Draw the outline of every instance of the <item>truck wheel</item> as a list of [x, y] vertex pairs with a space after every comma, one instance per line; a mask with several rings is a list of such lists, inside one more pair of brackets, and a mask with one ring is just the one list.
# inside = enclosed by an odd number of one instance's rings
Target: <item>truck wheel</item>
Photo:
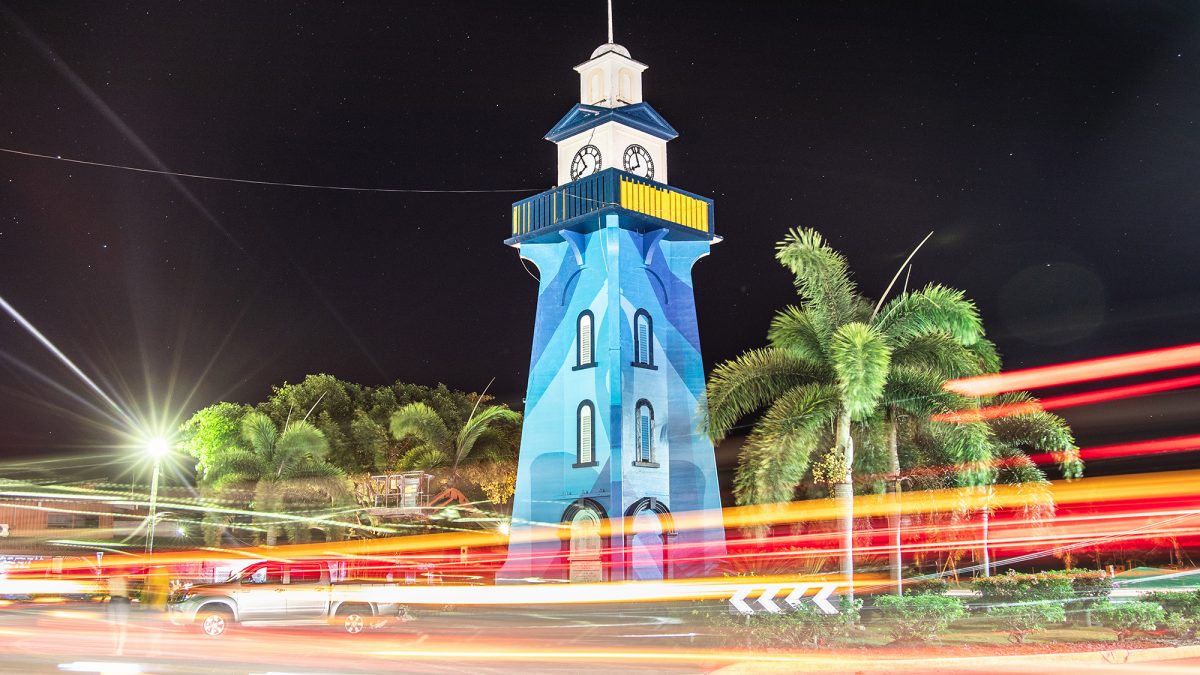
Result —
[[227, 633], [233, 621], [232, 613], [222, 607], [204, 607], [197, 613], [197, 622], [204, 635], [213, 638], [218, 638]]
[[372, 615], [369, 609], [365, 607], [356, 605], [342, 606], [337, 611], [336, 615], [343, 630], [348, 634], [358, 634], [364, 631], [368, 622], [372, 620]]

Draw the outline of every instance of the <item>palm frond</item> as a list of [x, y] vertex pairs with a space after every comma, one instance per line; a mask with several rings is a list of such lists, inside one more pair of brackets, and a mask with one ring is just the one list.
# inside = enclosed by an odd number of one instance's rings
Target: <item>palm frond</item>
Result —
[[248, 481], [255, 480], [268, 471], [266, 461], [261, 455], [246, 449], [230, 446], [217, 453], [212, 453], [203, 478], [206, 482], [214, 484], [223, 481]]
[[998, 372], [1001, 368], [1001, 358], [994, 343], [984, 337], [972, 344], [967, 346], [977, 358], [979, 365], [980, 372], [985, 374]]
[[969, 348], [960, 344], [956, 338], [948, 333], [940, 330], [909, 337], [893, 343], [892, 361], [895, 365], [922, 367], [938, 372], [946, 379], [951, 379], [978, 375], [983, 372], [978, 356]]
[[397, 463], [397, 467], [399, 471], [418, 470], [427, 471], [444, 466], [449, 462], [450, 458], [448, 454], [441, 450], [432, 446], [422, 444], [413, 448], [400, 457]]
[[829, 348], [829, 353], [843, 399], [843, 406], [853, 419], [860, 419], [871, 412], [878, 403], [887, 380], [891, 351], [881, 334], [875, 328], [859, 322], [853, 322], [841, 326], [835, 332]]
[[[989, 425], [998, 442], [1014, 447], [1025, 448], [1037, 452], [1054, 454], [1065, 478], [1072, 479], [1082, 476], [1083, 465], [1069, 425], [1059, 416], [1043, 411], [1036, 411], [1023, 414], [996, 418], [989, 421]], [[1026, 400], [1037, 400], [1027, 394], [1023, 397], [1011, 395], [998, 399], [1007, 402], [1015, 402], [1022, 398]]]
[[494, 424], [505, 421], [516, 423], [520, 422], [521, 414], [501, 406], [488, 406], [477, 411], [464, 425], [459, 431], [456, 442], [454, 464], [458, 464], [464, 461], [474, 448], [481, 435], [488, 431]]
[[1051, 485], [1044, 472], [1021, 451], [1010, 446], [1000, 446], [994, 450], [999, 463], [996, 480], [998, 484], [1018, 485], [1018, 493], [1021, 498], [1024, 515], [1029, 518], [1044, 518], [1053, 514], [1055, 505]]
[[907, 336], [914, 337], [934, 332], [946, 332], [964, 345], [974, 344], [983, 334], [983, 326], [976, 307], [962, 291], [935, 284], [931, 284], [922, 289], [899, 296], [884, 307], [875, 323], [883, 333], [897, 339]]
[[987, 485], [993, 483], [995, 474], [993, 451], [995, 447], [995, 439], [987, 424], [977, 423], [931, 423], [935, 437], [942, 446], [945, 454], [955, 465], [959, 484], [965, 487]]
[[797, 484], [801, 481], [815, 452], [819, 451], [825, 428], [829, 426], [837, 410], [838, 392], [828, 385], [810, 383], [796, 387], [782, 395], [767, 411], [743, 446], [734, 483], [735, 496], [739, 504], [760, 504], [790, 500]]
[[325, 458], [329, 450], [329, 442], [323, 433], [310, 423], [306, 421], [295, 421], [290, 423], [279, 437], [276, 444], [277, 451], [275, 460], [275, 464], [283, 468], [277, 470], [277, 474], [282, 471], [286, 471], [286, 464], [296, 464], [309, 459], [319, 461]]
[[242, 435], [253, 451], [266, 459], [270, 462], [275, 449], [278, 434], [275, 424], [266, 414], [256, 411], [251, 411], [244, 416], [241, 429]]
[[738, 421], [747, 415], [767, 406], [794, 387], [823, 379], [820, 372], [804, 361], [783, 350], [775, 348], [761, 348], [748, 351], [735, 359], [719, 365], [712, 371], [707, 390], [707, 405], [701, 407], [702, 427], [714, 442], [722, 440]]
[[817, 312], [793, 306], [789, 306], [775, 315], [768, 332], [768, 340], [773, 347], [784, 350], [795, 357], [810, 364], [815, 368], [822, 368], [827, 361], [824, 345], [832, 330]]
[[965, 409], [974, 405], [972, 400], [943, 388], [946, 378], [934, 370], [926, 367], [893, 364], [885, 386], [882, 400], [887, 404], [909, 414], [923, 417], [939, 413], [951, 412]]
[[829, 246], [821, 235], [814, 230], [806, 228], [794, 228], [777, 244], [776, 258], [793, 273], [797, 290], [805, 306], [829, 316], [825, 323], [830, 331], [849, 320], [855, 308], [856, 287], [850, 276], [848, 264], [844, 256]]
[[416, 439], [424, 445], [438, 449], [442, 453], [449, 456], [453, 451], [453, 438], [441, 416], [432, 408], [424, 403], [419, 402], [406, 405], [396, 410], [392, 415], [390, 421], [390, 430], [394, 438], [401, 440], [411, 437]]

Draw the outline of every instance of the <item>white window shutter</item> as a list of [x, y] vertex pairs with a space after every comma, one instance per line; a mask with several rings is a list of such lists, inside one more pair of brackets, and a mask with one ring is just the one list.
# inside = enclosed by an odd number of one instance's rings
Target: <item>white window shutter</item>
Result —
[[592, 343], [593, 333], [591, 316], [584, 314], [579, 321], [579, 363], [576, 365], [590, 365], [593, 361], [593, 350]]
[[585, 406], [580, 409], [579, 418], [579, 463], [587, 464], [592, 461], [593, 450], [592, 445], [593, 441], [592, 426], [592, 411], [590, 406]]

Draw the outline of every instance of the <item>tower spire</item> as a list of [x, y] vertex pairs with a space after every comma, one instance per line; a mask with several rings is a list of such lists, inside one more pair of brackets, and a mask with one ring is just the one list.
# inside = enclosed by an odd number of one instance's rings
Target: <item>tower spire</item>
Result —
[[613, 19], [612, 0], [607, 0], [608, 31], [608, 43], [610, 44], [614, 43]]

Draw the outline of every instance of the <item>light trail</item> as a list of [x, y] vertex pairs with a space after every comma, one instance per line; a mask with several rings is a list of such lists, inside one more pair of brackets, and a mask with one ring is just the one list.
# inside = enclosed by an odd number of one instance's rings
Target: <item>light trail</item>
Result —
[[1193, 387], [1200, 386], [1200, 374], [1147, 383], [1138, 384], [1042, 399], [1038, 401], [1031, 401], [937, 414], [930, 417], [934, 422], [970, 423], [1004, 417], [1024, 415], [1042, 411], [1100, 403]]
[[115, 411], [122, 421], [132, 428], [137, 428], [136, 424], [129, 414], [89, 377], [69, 358], [18, 311], [0, 296], [0, 305], [16, 322], [36, 339], [76, 376]]
[[967, 396], [977, 397], [1015, 391], [1020, 391], [1181, 368], [1200, 365], [1200, 344], [1186, 345], [1121, 355], [953, 380], [947, 382], [944, 386], [947, 390]]
[[[1111, 459], [1151, 454], [1192, 451], [1200, 449], [1200, 434], [1170, 438], [1114, 444], [1078, 450], [1081, 460], [1094, 460]], [[1056, 461], [1053, 454], [1044, 454], [1030, 455], [1030, 459], [1036, 463], [1048, 463]]]
[[[254, 558], [284, 560], [320, 558], [385, 556], [402, 557], [438, 551], [457, 551], [464, 546], [476, 550], [504, 550], [511, 541], [536, 542], [563, 540], [564, 528], [548, 525], [518, 530], [509, 537], [494, 531], [456, 532], [359, 540], [238, 549], [213, 549], [156, 553], [151, 557], [129, 556], [124, 564], [135, 565], [188, 563], [199, 557], [212, 560]], [[1021, 508], [1029, 504], [1030, 496], [1021, 485], [995, 485], [990, 490], [956, 489], [905, 492], [900, 498], [893, 494], [855, 496], [855, 514], [859, 518], [944, 513], [962, 513], [986, 507], [990, 509]], [[1057, 507], [1144, 499], [1151, 494], [1157, 499], [1195, 498], [1200, 480], [1200, 469], [1138, 475], [1109, 476], [1071, 481], [1054, 481], [1047, 487]], [[681, 512], [674, 515], [677, 531], [711, 526], [714, 521], [724, 523], [726, 530], [798, 523], [835, 520], [841, 509], [831, 498], [798, 502], [728, 508], [719, 513]], [[630, 529], [632, 518], [602, 522], [600, 536]]]

